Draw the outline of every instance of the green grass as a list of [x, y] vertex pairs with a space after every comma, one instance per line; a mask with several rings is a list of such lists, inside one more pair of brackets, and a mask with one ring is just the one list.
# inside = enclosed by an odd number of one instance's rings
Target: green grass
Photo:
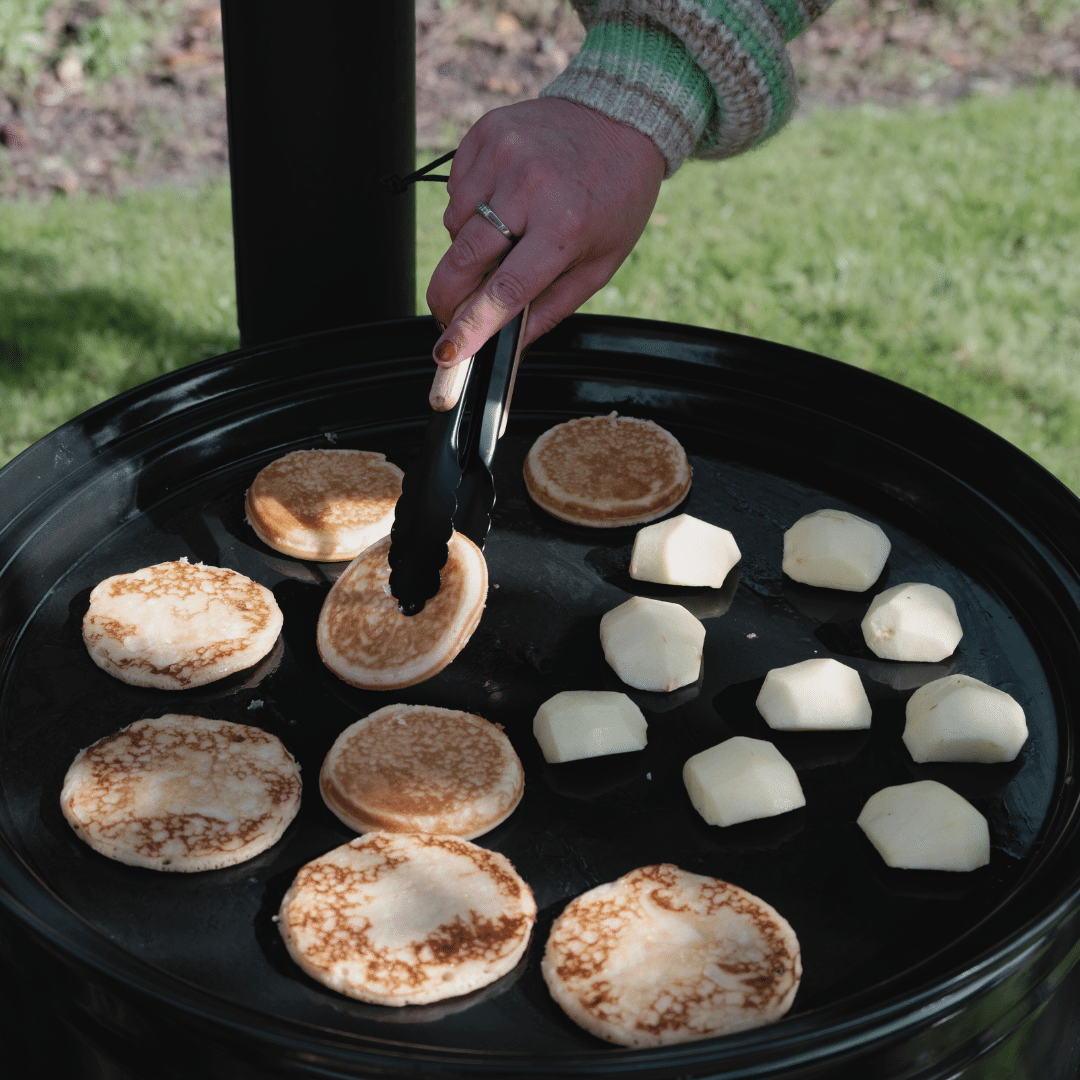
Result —
[[[765, 148], [725, 164], [690, 164], [663, 187], [654, 220], [625, 266], [583, 310], [663, 319], [737, 331], [830, 355], [912, 386], [966, 413], [1012, 440], [1080, 492], [1080, 189], [1075, 181], [1080, 154], [1080, 91], [1054, 88], [969, 100], [948, 111], [820, 111], [798, 120]], [[228, 185], [220, 182], [200, 192], [160, 191], [119, 200], [57, 198], [47, 205], [18, 202], [0, 205], [0, 462], [82, 409], [162, 372], [234, 348], [237, 344]], [[442, 186], [419, 185], [418, 296], [445, 246]]]
[[[691, 163], [664, 185], [652, 223], [623, 268], [582, 310], [671, 320], [753, 335], [835, 357], [904, 383], [964, 412], [1013, 441], [1080, 493], [1080, 91], [1058, 88], [969, 100], [943, 113], [919, 107], [897, 111], [819, 111], [795, 122], [764, 148], [723, 164]], [[420, 284], [445, 246], [439, 220], [446, 196], [437, 185], [424, 185], [420, 193]]]
[[0, 204], [0, 464], [69, 418], [116, 393], [182, 365], [238, 347], [229, 191], [225, 182], [201, 191], [158, 190], [114, 202], [96, 198], [55, 199], [47, 205], [23, 201]]

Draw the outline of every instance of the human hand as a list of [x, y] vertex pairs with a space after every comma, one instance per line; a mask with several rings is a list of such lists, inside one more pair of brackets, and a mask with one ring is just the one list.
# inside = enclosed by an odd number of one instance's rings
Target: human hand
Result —
[[[443, 221], [453, 241], [432, 276], [427, 293], [429, 308], [445, 329], [434, 349], [435, 360], [447, 367], [473, 354], [533, 299], [522, 342], [526, 346], [574, 311], [610, 279], [640, 237], [651, 213], [667, 165], [650, 138], [585, 106], [557, 98], [543, 98], [496, 109], [483, 116], [467, 133], [455, 155], [447, 188], [451, 196]], [[477, 204], [486, 201], [519, 241], [507, 255], [510, 243], [496, 227], [477, 212]]]

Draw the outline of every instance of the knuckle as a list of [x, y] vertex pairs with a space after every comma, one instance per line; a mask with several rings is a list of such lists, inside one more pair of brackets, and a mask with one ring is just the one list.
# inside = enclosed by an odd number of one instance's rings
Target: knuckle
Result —
[[528, 286], [522, 278], [511, 271], [501, 270], [494, 275], [490, 289], [491, 296], [500, 304], [508, 308], [520, 309], [531, 298]]
[[444, 227], [450, 235], [456, 239], [457, 234], [467, 220], [470, 215], [467, 214], [451, 200], [444, 212], [442, 220]]
[[487, 262], [487, 256], [481, 253], [477, 245], [468, 235], [459, 233], [447, 252], [447, 259], [450, 266], [454, 269], [462, 271], [472, 271], [478, 266]]

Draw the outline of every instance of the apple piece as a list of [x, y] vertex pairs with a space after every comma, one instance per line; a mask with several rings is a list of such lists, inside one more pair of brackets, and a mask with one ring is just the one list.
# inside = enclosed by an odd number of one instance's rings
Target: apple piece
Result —
[[959, 794], [937, 781], [925, 780], [882, 789], [870, 797], [856, 821], [888, 866], [906, 869], [924, 869], [966, 872], [988, 864], [990, 851], [988, 820]]
[[743, 736], [735, 736], [689, 758], [683, 767], [683, 780], [693, 806], [706, 822], [712, 825], [726, 826], [760, 818], [775, 816], [805, 805], [805, 798], [794, 769], [772, 743]]
[[683, 514], [643, 528], [636, 534], [630, 564], [630, 575], [633, 579], [674, 585], [720, 587], [730, 571], [741, 559], [741, 553], [731, 532], [687, 514]]
[[954, 652], [963, 634], [952, 598], [942, 589], [926, 583], [903, 583], [884, 591], [874, 598], [861, 625], [864, 638], [869, 648], [880, 658], [893, 660], [939, 662]]
[[560, 692], [543, 703], [534, 717], [533, 730], [547, 763], [556, 763], [643, 749], [647, 743], [647, 721], [638, 706], [626, 695], [618, 692], [576, 690]]
[[602, 616], [600, 627], [600, 635], [606, 660], [624, 683], [641, 690], [670, 691], [696, 681], [700, 672], [705, 630], [703, 624], [680, 605], [644, 597], [633, 597]]
[[877, 525], [849, 512], [832, 509], [823, 509], [802, 517], [785, 532], [782, 569], [792, 580], [815, 586], [857, 592], [865, 591], [878, 579], [890, 553], [891, 543], [882, 529]]
[[918, 689], [907, 702], [903, 740], [914, 760], [919, 763], [933, 761], [993, 763], [1013, 761], [1026, 741], [1028, 731], [1023, 707], [1008, 694], [968, 675], [956, 674], [930, 682]]
[[776, 730], [841, 730], [869, 728], [871, 723], [871, 707], [857, 670], [830, 658], [816, 658], [783, 667], [771, 669], [767, 674], [756, 702], [757, 709], [770, 727]]

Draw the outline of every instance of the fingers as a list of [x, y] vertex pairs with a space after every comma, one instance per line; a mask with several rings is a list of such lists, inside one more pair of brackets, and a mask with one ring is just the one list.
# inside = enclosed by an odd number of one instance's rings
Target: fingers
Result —
[[611, 279], [618, 267], [619, 259], [607, 259], [586, 262], [561, 275], [533, 301], [522, 339], [522, 348], [527, 347], [575, 311]]
[[[564, 245], [549, 241], [531, 232], [512, 250], [466, 307], [452, 319], [435, 346], [434, 355], [438, 363], [448, 366], [476, 353], [483, 344], [524, 308], [528, 301], [541, 294], [567, 269], [568, 255]], [[496, 229], [490, 229], [496, 236], [500, 235]], [[534, 316], [529, 317], [532, 326]]]
[[476, 212], [474, 207], [473, 218], [463, 226], [440, 261], [430, 281], [427, 292], [427, 303], [433, 315], [444, 327], [458, 317], [455, 308], [461, 299], [477, 291], [507, 253], [511, 244], [500, 231]]

